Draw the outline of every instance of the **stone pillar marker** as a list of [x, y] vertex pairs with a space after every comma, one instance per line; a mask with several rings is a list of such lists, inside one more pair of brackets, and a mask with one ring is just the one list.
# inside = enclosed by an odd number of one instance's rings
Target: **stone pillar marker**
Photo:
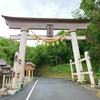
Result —
[[81, 62], [80, 64], [78, 60], [80, 59], [80, 54], [78, 44], [76, 33], [76, 29], [72, 29], [70, 30], [70, 34], [72, 38], [71, 42], [72, 40], [72, 45], [74, 56], [76, 67], [78, 79], [78, 82], [80, 82], [84, 81], [84, 75], [81, 75], [81, 71], [83, 71], [82, 66]]
[[15, 53], [14, 62], [13, 70], [12, 77], [11, 88], [14, 89], [15, 89], [17, 80], [18, 67], [19, 63], [18, 64], [19, 56], [19, 52], [17, 52]]

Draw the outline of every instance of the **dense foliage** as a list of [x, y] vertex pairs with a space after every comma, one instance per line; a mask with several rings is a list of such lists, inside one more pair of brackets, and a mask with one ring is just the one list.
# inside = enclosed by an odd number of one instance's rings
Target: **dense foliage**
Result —
[[6, 60], [9, 64], [13, 65], [14, 56], [16, 51], [18, 51], [19, 45], [20, 44], [16, 41], [11, 40], [7, 38], [0, 37], [0, 58], [5, 59], [6, 59]]
[[[70, 56], [71, 57], [73, 58], [72, 50], [71, 45], [71, 41], [70, 41], [65, 40], [61, 42], [60, 40], [58, 46], [55, 42], [55, 46], [51, 46], [53, 45], [47, 46], [46, 44], [44, 45], [39, 45], [35, 47], [31, 47], [27, 46], [26, 49], [26, 53], [25, 60], [29, 60], [31, 61], [38, 66], [45, 64], [50, 65], [55, 65], [65, 63], [69, 63]], [[11, 65], [13, 64], [14, 56], [15, 52], [18, 51], [19, 46], [19, 42], [12, 40], [1, 37], [0, 38], [0, 58], [3, 58], [7, 60], [5, 61], [8, 61]], [[60, 35], [64, 34], [64, 31], [62, 31], [57, 34]]]
[[[52, 46], [51, 43], [48, 47], [45, 43], [45, 45], [39, 45], [34, 48], [31, 49], [30, 47], [31, 50], [30, 51], [27, 47], [26, 54], [27, 55], [28, 50], [31, 54], [30, 57], [33, 62], [37, 65], [41, 65], [45, 64], [50, 65], [55, 65], [65, 63], [69, 63], [69, 60], [71, 56], [73, 58], [72, 54], [71, 41], [70, 41], [65, 40], [61, 42], [60, 40], [58, 46], [55, 42], [55, 46]], [[57, 34], [60, 35], [61, 35], [65, 33], [66, 32], [62, 31]], [[26, 55], [26, 59], [29, 59], [27, 57]]]
[[91, 56], [94, 69], [96, 72], [100, 73], [100, 0], [82, 0], [81, 4], [80, 5], [80, 9], [75, 10], [72, 14], [73, 14], [74, 17], [78, 19], [78, 18], [81, 19], [87, 18], [90, 19], [90, 23], [88, 27], [85, 31], [79, 31], [82, 33], [86, 35], [87, 39], [85, 49], [88, 50]]

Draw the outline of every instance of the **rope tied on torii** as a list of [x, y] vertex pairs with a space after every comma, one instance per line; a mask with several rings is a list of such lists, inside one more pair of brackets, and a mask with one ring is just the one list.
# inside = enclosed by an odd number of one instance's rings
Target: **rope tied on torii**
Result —
[[[53, 47], [56, 41], [56, 44], [59, 44], [59, 40], [62, 41], [66, 39], [66, 33], [65, 33], [57, 38], [58, 39], [50, 39], [52, 38], [46, 39], [42, 38], [34, 33], [29, 27], [28, 30], [30, 30], [34, 35], [34, 37], [32, 38], [37, 39], [38, 43], [41, 39], [42, 41], [42, 46], [45, 42], [46, 43], [48, 47], [49, 46], [49, 42], [50, 44], [51, 42]], [[68, 29], [68, 31], [69, 31], [69, 30]]]

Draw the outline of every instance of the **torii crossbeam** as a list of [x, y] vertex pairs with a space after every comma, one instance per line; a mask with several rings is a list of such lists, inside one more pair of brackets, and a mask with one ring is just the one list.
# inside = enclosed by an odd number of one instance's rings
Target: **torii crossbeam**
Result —
[[[60, 36], [47, 37], [46, 35], [37, 35], [40, 37], [47, 40], [53, 40], [59, 38]], [[10, 35], [10, 39], [15, 40], [21, 40], [21, 35]], [[27, 38], [27, 40], [38, 40], [35, 38], [36, 39], [32, 38], [35, 36], [33, 35], [29, 35], [28, 33]], [[85, 40], [86, 38], [86, 36], [77, 36], [77, 40]], [[66, 40], [72, 40], [72, 37], [70, 36], [66, 36]]]

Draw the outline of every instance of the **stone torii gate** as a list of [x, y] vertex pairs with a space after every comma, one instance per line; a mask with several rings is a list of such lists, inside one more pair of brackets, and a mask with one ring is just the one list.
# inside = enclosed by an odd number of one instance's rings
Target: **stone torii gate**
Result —
[[[76, 40], [82, 40], [86, 39], [85, 36], [76, 36], [76, 31], [79, 30], [86, 29], [88, 24], [90, 20], [86, 19], [67, 19], [45, 18], [33, 18], [17, 17], [11, 17], [2, 15], [3, 18], [5, 19], [6, 23], [10, 29], [20, 29], [21, 31], [21, 36], [19, 35], [15, 36], [11, 36], [11, 39], [17, 39], [15, 40], [19, 39], [21, 40], [20, 44], [19, 53], [15, 54], [18, 55], [18, 61], [20, 62], [16, 62], [15, 60], [14, 65], [15, 77], [13, 77], [12, 82], [12, 88], [16, 88], [15, 87], [16, 82], [18, 83], [22, 83], [24, 76], [24, 71], [25, 57], [26, 45], [27, 39], [32, 40], [33, 40], [33, 36], [29, 35], [27, 35], [28, 31], [28, 28], [35, 30], [47, 30], [47, 36], [43, 36], [43, 34], [41, 37], [46, 39], [51, 38], [49, 39], [54, 39], [58, 37], [53, 35], [53, 30], [69, 30], [70, 28], [70, 36], [67, 36], [66, 39], [68, 39], [72, 41], [72, 44], [74, 56], [76, 67], [78, 79], [79, 83], [80, 82], [84, 81], [84, 75], [81, 74], [82, 69], [82, 65], [81, 62], [77, 61], [80, 59], [80, 54], [78, 45], [78, 41]], [[18, 73], [19, 75], [19, 79], [16, 81], [17, 77], [16, 79]], [[20, 63], [20, 64], [17, 63], [21, 62]]]

